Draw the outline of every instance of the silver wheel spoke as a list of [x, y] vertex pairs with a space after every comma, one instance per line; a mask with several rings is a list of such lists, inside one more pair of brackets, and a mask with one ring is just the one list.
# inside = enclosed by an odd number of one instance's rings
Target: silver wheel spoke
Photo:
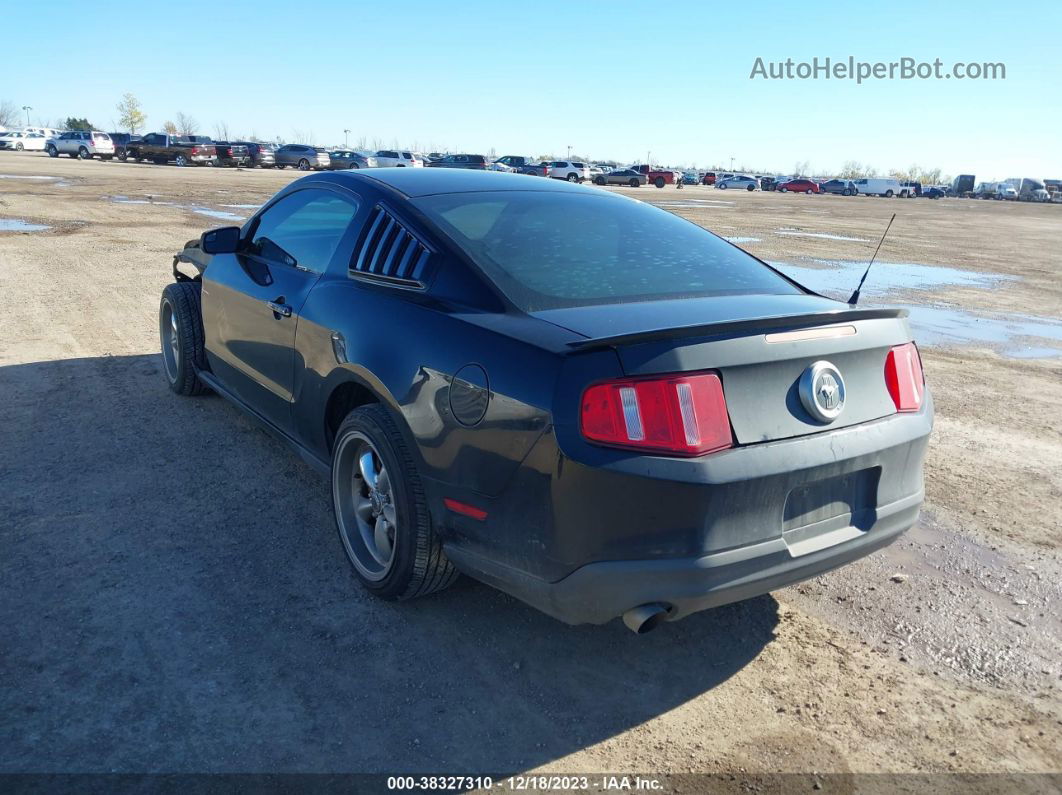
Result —
[[381, 468], [377, 477], [376, 488], [382, 498], [383, 496], [389, 497], [391, 489], [388, 472], [387, 472], [386, 468]]
[[366, 523], [373, 523], [373, 511], [371, 501], [366, 497], [361, 497], [360, 495], [355, 497], [355, 513], [360, 520]]
[[375, 558], [382, 565], [386, 565], [390, 560], [392, 552], [392, 542], [389, 534], [391, 526], [382, 515], [376, 519], [374, 531], [374, 543], [372, 551]]
[[377, 473], [372, 452], [367, 450], [359, 457], [358, 465], [361, 477], [371, 489], [377, 488]]
[[392, 527], [397, 526], [396, 515], [396, 510], [393, 504], [389, 501], [384, 504], [382, 511], [383, 516]]

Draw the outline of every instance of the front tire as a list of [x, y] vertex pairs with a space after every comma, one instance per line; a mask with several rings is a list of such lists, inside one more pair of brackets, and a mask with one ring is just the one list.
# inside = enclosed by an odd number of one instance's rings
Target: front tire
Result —
[[187, 281], [171, 283], [163, 290], [159, 316], [160, 337], [164, 369], [171, 390], [178, 394], [188, 396], [200, 395], [208, 391], [208, 387], [198, 378], [198, 371], [206, 369], [204, 346], [204, 334], [201, 310], [201, 284]]
[[55, 158], [59, 156], [59, 153], [57, 149], [54, 145], [49, 145], [47, 148], [47, 153], [50, 157]]
[[443, 552], [441, 541], [434, 531], [423, 487], [412, 455], [394, 420], [385, 408], [379, 405], [370, 405], [353, 410], [338, 428], [332, 460], [332, 496], [337, 528], [346, 553], [362, 586], [371, 593], [381, 598], [394, 601], [410, 599], [446, 588], [456, 580], [458, 573]]
[[594, 181], [596, 185], [601, 186], [606, 186], [607, 181], [604, 176], [597, 176]]
[[16, 152], [17, 151], [23, 151], [25, 146], [21, 143], [17, 143], [15, 147]]

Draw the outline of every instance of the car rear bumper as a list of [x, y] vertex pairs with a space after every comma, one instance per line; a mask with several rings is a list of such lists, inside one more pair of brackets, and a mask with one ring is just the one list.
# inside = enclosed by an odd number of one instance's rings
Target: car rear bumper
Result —
[[458, 532], [445, 546], [457, 568], [506, 592], [567, 623], [604, 623], [641, 604], [658, 603], [668, 607], [668, 620], [677, 620], [697, 611], [759, 595], [841, 566], [887, 545], [915, 523], [923, 498], [923, 461], [932, 424], [932, 401], [928, 399], [923, 410], [813, 435], [746, 446], [699, 459], [652, 459], [626, 455], [592, 465], [567, 458], [544, 434], [506, 490], [492, 501], [467, 496], [489, 513], [487, 522], [450, 522]]

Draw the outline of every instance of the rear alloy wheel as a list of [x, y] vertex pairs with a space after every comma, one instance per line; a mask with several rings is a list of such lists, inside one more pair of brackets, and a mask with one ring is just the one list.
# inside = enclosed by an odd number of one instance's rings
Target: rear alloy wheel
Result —
[[575, 183], [579, 182], [579, 178], [577, 174], [571, 173], [567, 175], [567, 181]]
[[176, 166], [181, 167], [187, 166], [188, 162], [186, 157], [182, 154], [178, 154], [174, 160]]
[[23, 151], [24, 147], [24, 145], [20, 142], [16, 144], [15, 149], [17, 151]]
[[665, 186], [666, 182], [663, 177], [657, 177], [654, 181], [654, 185], [659, 189], [661, 189]]
[[755, 190], [755, 186], [751, 184], [747, 186], [747, 191], [751, 192]]
[[784, 193], [788, 192], [788, 188], [786, 187], [782, 187], [778, 188], [778, 190], [779, 192]]
[[357, 163], [352, 161], [348, 166], [348, 170], [355, 169], [359, 169], [360, 167]]
[[886, 198], [891, 198], [894, 196], [894, 192], [891, 190], [887, 190], [884, 194]]
[[718, 184], [716, 185], [717, 189], [721, 189], [725, 190], [728, 187], [726, 183], [721, 183], [723, 184]]
[[851, 191], [847, 188], [842, 191], [842, 195], [846, 196], [850, 196], [851, 195]]
[[813, 190], [809, 188], [804, 192], [808, 195], [811, 195], [813, 192]]
[[457, 572], [443, 552], [441, 541], [434, 531], [419, 474], [405, 441], [394, 420], [385, 408], [379, 405], [369, 405], [351, 411], [337, 432], [332, 461], [332, 493], [337, 529], [348, 557], [360, 582], [370, 592], [387, 600], [404, 600], [443, 589], [456, 581]]
[[640, 187], [640, 183], [638, 179], [636, 178], [631, 178], [629, 182], [630, 187], [634, 188], [639, 187]]
[[47, 154], [52, 158], [58, 157], [59, 153], [57, 149], [54, 145], [49, 144], [47, 147]]
[[310, 165], [308, 159], [301, 159], [298, 163], [298, 170], [302, 171], [306, 171], [310, 169]]
[[161, 348], [165, 372], [171, 390], [181, 395], [189, 396], [202, 394], [208, 391], [208, 387], [198, 378], [198, 371], [206, 368], [204, 348], [204, 335], [201, 313], [201, 283], [184, 281], [171, 283], [164, 289], [160, 305], [159, 323]]
[[77, 158], [82, 160], [89, 159], [91, 156], [86, 147], [80, 147], [77, 153]]

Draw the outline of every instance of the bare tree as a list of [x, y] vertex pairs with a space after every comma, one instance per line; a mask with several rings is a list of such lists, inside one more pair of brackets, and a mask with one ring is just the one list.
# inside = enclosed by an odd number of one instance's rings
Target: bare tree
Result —
[[216, 140], [225, 141], [230, 141], [230, 132], [227, 123], [222, 121], [215, 123], [214, 128]]
[[177, 125], [170, 121], [166, 121], [163, 126], [164, 132], [169, 135], [174, 136], [179, 134]]
[[314, 135], [312, 131], [300, 130], [296, 129], [292, 131], [293, 138], [293, 142], [296, 143], [308, 145], [314, 145]]
[[146, 123], [146, 116], [142, 111], [141, 102], [131, 93], [127, 91], [117, 106], [120, 116], [119, 120], [122, 127], [128, 129], [131, 134], [136, 134]]
[[176, 124], [179, 134], [184, 136], [197, 134], [199, 123], [195, 118], [183, 112], [178, 111], [176, 115]]
[[17, 126], [20, 114], [18, 106], [8, 100], [4, 100], [0, 102], [0, 126], [5, 127]]

